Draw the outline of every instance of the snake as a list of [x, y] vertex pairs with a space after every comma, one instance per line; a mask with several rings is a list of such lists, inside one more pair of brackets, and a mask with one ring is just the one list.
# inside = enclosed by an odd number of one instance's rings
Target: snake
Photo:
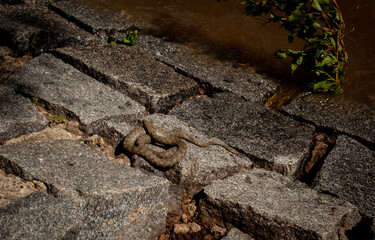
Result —
[[[139, 126], [135, 127], [125, 138], [123, 144], [123, 148], [129, 153], [138, 155], [155, 167], [159, 169], [168, 169], [178, 164], [185, 156], [188, 150], [187, 144], [182, 139], [187, 141], [200, 147], [207, 147], [211, 145], [219, 145], [232, 153], [238, 155], [244, 155], [236, 151], [224, 144], [219, 142], [211, 141], [203, 143], [198, 141], [188, 134], [181, 130], [174, 130], [168, 131], [156, 126], [147, 120], [143, 120], [142, 123], [143, 127]], [[149, 148], [145, 145], [153, 142], [172, 147], [163, 152], [159, 152]]]

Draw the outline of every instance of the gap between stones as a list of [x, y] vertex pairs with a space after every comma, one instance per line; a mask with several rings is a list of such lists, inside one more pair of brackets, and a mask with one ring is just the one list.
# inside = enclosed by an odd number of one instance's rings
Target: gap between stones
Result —
[[329, 135], [335, 135], [333, 136], [344, 135], [350, 137], [354, 139], [360, 143], [364, 146], [373, 151], [375, 150], [375, 143], [370, 142], [358, 136], [353, 135], [342, 131], [323, 126], [316, 125], [315, 123], [304, 118], [289, 114], [289, 113], [281, 109], [278, 110], [278, 112], [297, 121], [311, 125], [321, 130], [318, 130]]

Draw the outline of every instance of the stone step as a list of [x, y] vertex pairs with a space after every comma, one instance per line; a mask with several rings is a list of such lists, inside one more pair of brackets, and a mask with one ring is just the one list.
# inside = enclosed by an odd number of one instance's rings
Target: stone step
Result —
[[333, 98], [329, 98], [325, 95], [313, 94], [302, 96], [296, 98], [289, 104], [281, 109], [289, 114], [306, 120], [315, 124], [316, 125], [332, 129], [358, 137], [367, 141], [375, 148], [375, 111], [363, 104], [357, 104], [353, 102], [341, 101], [339, 97]]
[[215, 182], [204, 189], [204, 195], [200, 201], [200, 215], [204, 221], [230, 227], [236, 227], [243, 231], [252, 235], [257, 239], [305, 239], [319, 239], [323, 240], [334, 239], [344, 239], [344, 232], [354, 227], [361, 219], [358, 209], [350, 203], [327, 195], [323, 195], [311, 189], [306, 185], [274, 172], [258, 169], [246, 171], [224, 180]]
[[[133, 166], [144, 170], [149, 171], [166, 178], [176, 185], [185, 190], [188, 196], [192, 196], [199, 192], [205, 186], [216, 180], [224, 178], [241, 170], [242, 169], [250, 169], [253, 165], [252, 161], [245, 157], [236, 155], [219, 146], [212, 145], [206, 148], [199, 147], [191, 143], [187, 142], [188, 148], [188, 152], [178, 165], [165, 171], [160, 171], [153, 167], [142, 158], [138, 156], [133, 156]], [[158, 114], [154, 114], [148, 116], [145, 118], [155, 125], [168, 131], [177, 129], [186, 132], [194, 138], [201, 142], [215, 141], [223, 143], [223, 142], [216, 138], [211, 138], [182, 121], [177, 119], [175, 116]], [[164, 149], [158, 149], [158, 151], [162, 151]]]
[[283, 174], [290, 175], [296, 174], [302, 161], [308, 157], [311, 143], [313, 137], [314, 127], [296, 121], [277, 113], [262, 105], [246, 101], [231, 94], [225, 93], [220, 94], [216, 94], [211, 98], [200, 98], [185, 102], [171, 111], [171, 114], [182, 120], [211, 137], [216, 137], [228, 143], [232, 146], [246, 153], [257, 164], [263, 167], [270, 168]]
[[0, 239], [38, 239], [42, 240], [55, 239], [76, 239], [79, 233], [81, 226], [82, 215], [81, 210], [70, 202], [66, 200], [56, 198], [43, 192], [35, 192], [25, 197], [17, 200], [7, 205], [0, 209]]
[[151, 54], [157, 59], [173, 67], [188, 76], [198, 80], [203, 86], [207, 86], [215, 91], [229, 91], [249, 101], [258, 102], [263, 102], [276, 91], [276, 85], [269, 79], [265, 78], [248, 68], [235, 65], [231, 62], [225, 62], [210, 58], [204, 53], [199, 53], [196, 49], [194, 50], [180, 44], [170, 42], [147, 35], [141, 35], [135, 47]]
[[107, 42], [109, 41], [109, 36], [115, 33], [120, 34], [125, 38], [125, 31], [130, 30], [139, 29], [138, 23], [128, 15], [122, 11], [113, 8], [109, 9], [101, 7], [96, 7], [95, 4], [91, 4], [88, 2], [85, 4], [73, 0], [61, 0], [51, 4], [50, 7], [52, 10], [64, 17], [70, 21], [75, 23], [85, 30], [98, 36], [102, 38]]
[[9, 78], [9, 82], [20, 92], [31, 97], [37, 97], [41, 103], [45, 104], [46, 108], [56, 112], [64, 117], [71, 118], [77, 118], [88, 134], [101, 130], [101, 122], [105, 120], [114, 119], [131, 122], [145, 115], [145, 108], [135, 101], [86, 75], [69, 65], [49, 54], [42, 54], [25, 65], [17, 71]]
[[48, 122], [44, 117], [35, 107], [30, 100], [20, 95], [17, 95], [11, 87], [5, 86], [1, 86], [0, 89], [0, 143], [6, 140], [12, 139], [28, 133], [40, 131], [47, 127]]
[[350, 137], [344, 136], [339, 136], [336, 142], [336, 145], [324, 161], [324, 163], [313, 184], [318, 191], [330, 193], [348, 201], [357, 206], [362, 213], [372, 218], [375, 218], [375, 194], [374, 190], [375, 182], [375, 151], [369, 149]]
[[53, 48], [74, 45], [87, 45], [95, 43], [101, 43], [102, 41], [93, 35], [81, 29], [74, 24], [61, 17], [50, 10], [47, 7], [35, 4], [18, 4], [14, 5], [0, 5], [0, 30], [1, 36], [0, 43], [8, 45], [19, 55], [23, 55], [30, 52], [35, 53], [45, 52]]
[[25, 143], [13, 144], [0, 146], [0, 166], [4, 166], [27, 181], [38, 180], [44, 182], [47, 186], [49, 193], [57, 197], [68, 199], [81, 209], [83, 214], [82, 221], [82, 226], [78, 234], [81, 239], [95, 239], [99, 238], [116, 239], [156, 239], [164, 230], [167, 211], [169, 181], [155, 176], [148, 176], [135, 169], [110, 161], [104, 153], [93, 150], [80, 142], [71, 140], [57, 140], [56, 141]]
[[164, 112], [191, 96], [199, 94], [197, 83], [191, 79], [183, 76], [177, 73], [171, 68], [162, 63], [157, 61], [150, 55], [130, 47], [123, 45], [108, 45], [106, 46], [84, 47], [64, 48], [56, 50], [56, 55], [77, 68], [119, 91], [135, 99], [147, 107], [150, 112]]

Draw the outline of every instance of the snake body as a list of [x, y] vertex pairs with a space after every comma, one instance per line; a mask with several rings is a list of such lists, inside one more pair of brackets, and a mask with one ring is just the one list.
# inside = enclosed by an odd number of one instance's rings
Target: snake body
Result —
[[[130, 153], [139, 155], [152, 165], [157, 168], [165, 169], [170, 168], [178, 164], [186, 154], [188, 149], [186, 143], [180, 139], [183, 139], [190, 142], [200, 147], [207, 147], [211, 145], [219, 145], [234, 154], [239, 155], [243, 155], [224, 144], [217, 142], [211, 141], [204, 143], [198, 141], [188, 134], [180, 130], [167, 131], [154, 125], [150, 122], [146, 120], [142, 120], [143, 127], [139, 126], [133, 129], [126, 137], [123, 143], [124, 149]], [[169, 146], [174, 146], [163, 152], [159, 152], [151, 149], [145, 145], [153, 142], [151, 141]]]

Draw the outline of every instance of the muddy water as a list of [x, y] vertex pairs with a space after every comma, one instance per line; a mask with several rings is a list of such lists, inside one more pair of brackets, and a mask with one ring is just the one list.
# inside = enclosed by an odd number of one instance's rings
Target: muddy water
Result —
[[[284, 62], [274, 57], [273, 53], [280, 48], [297, 48], [301, 43], [288, 44], [287, 39], [287, 33], [274, 24], [262, 25], [266, 17], [251, 17], [242, 15], [244, 7], [240, 4], [241, 0], [231, 0], [219, 2], [214, 0], [96, 0], [90, 0], [90, 6], [122, 9], [129, 13], [137, 16], [153, 26], [153, 35], [170, 37], [173, 41], [195, 43], [202, 47], [207, 48], [209, 52], [219, 58], [230, 59], [243, 63], [247, 63], [260, 71], [266, 72], [281, 79], [281, 85], [286, 89], [291, 87], [289, 79], [301, 78], [301, 76], [290, 76], [290, 66]], [[341, 0], [339, 3], [343, 11], [347, 34], [345, 40], [346, 48], [349, 54], [350, 62], [344, 81], [343, 87], [345, 92], [339, 99], [353, 100], [366, 104], [375, 109], [375, 0]]]

